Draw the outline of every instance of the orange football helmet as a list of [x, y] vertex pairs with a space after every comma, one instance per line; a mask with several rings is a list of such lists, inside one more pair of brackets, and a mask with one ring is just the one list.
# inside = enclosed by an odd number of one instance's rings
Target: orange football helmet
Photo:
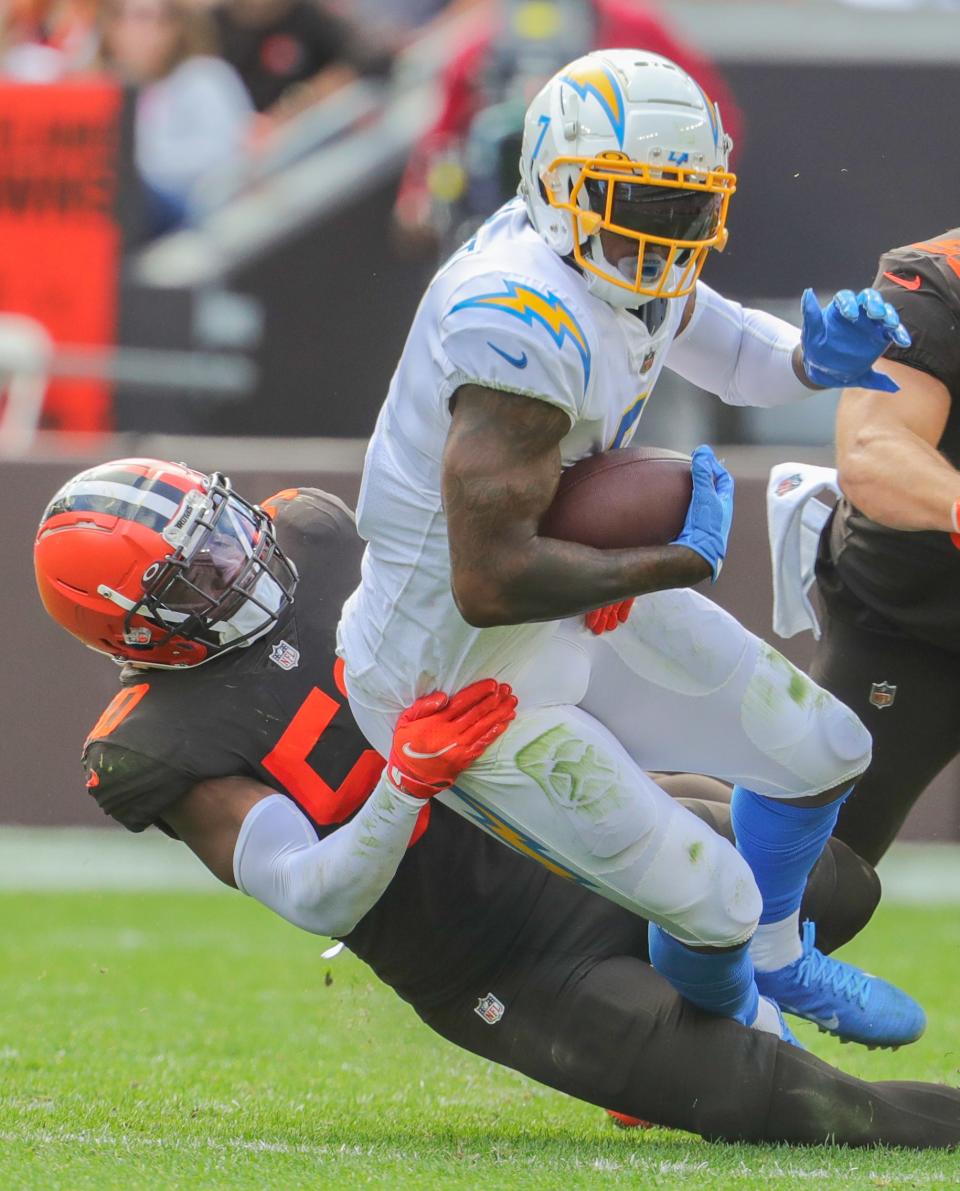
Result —
[[205, 475], [180, 464], [151, 459], [122, 459], [99, 465], [76, 475], [57, 492], [43, 514], [34, 545], [35, 574], [42, 601], [50, 616], [86, 645], [119, 661], [166, 668], [195, 666], [226, 651], [252, 643], [268, 631], [292, 602], [298, 574], [279, 546], [268, 514], [238, 496], [223, 473]]

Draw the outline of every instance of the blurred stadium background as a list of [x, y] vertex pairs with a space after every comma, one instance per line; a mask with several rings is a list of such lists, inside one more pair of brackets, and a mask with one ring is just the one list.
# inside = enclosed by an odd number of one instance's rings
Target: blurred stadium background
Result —
[[[724, 118], [739, 135], [732, 162], [741, 182], [731, 209], [729, 249], [709, 262], [707, 280], [725, 293], [796, 319], [798, 294], [808, 283], [822, 292], [869, 283], [880, 250], [939, 232], [957, 223], [957, 166], [950, 130], [960, 103], [960, 6], [801, 0], [644, 4], [629, 0], [429, 0], [404, 4], [364, 0], [321, 53], [305, 13], [317, 0], [226, 0], [212, 9], [196, 0], [115, 0], [101, 4], [12, 0], [0, 39], [0, 478], [9, 636], [0, 700], [8, 784], [0, 815], [8, 824], [99, 824], [100, 814], [78, 787], [77, 746], [114, 684], [113, 671], [62, 638], [34, 600], [29, 546], [39, 512], [59, 483], [84, 464], [125, 454], [157, 455], [227, 470], [244, 491], [263, 494], [292, 481], [318, 484], [354, 500], [364, 447], [423, 287], [439, 255], [513, 188], [519, 114], [532, 87], [596, 36], [598, 19], [646, 21], [652, 37], [707, 73], [730, 107]], [[790, 458], [829, 462], [835, 394], [822, 394], [789, 411], [731, 410], [666, 373], [644, 418], [644, 440], [684, 450], [704, 440], [722, 444], [740, 482], [733, 554], [715, 594], [758, 632], [769, 634], [771, 619], [761, 495], [769, 463]], [[150, 20], [230, 15], [260, 35], [258, 68], [250, 52], [237, 60], [254, 85], [269, 75], [281, 97], [263, 112], [244, 99], [233, 148], [224, 154], [222, 127], [211, 128], [190, 178], [172, 178], [149, 163], [192, 135], [175, 103], [164, 134], [147, 117], [190, 58], [170, 71], [159, 47], [151, 74], [128, 42], [159, 37]], [[954, 768], [922, 802], [908, 835], [952, 841], [960, 832], [960, 776]], [[292, 62], [315, 74], [284, 87], [283, 69]], [[464, 109], [438, 133], [438, 115], [453, 102]], [[803, 663], [810, 643], [797, 637], [784, 648]]]
[[[99, 887], [115, 871], [123, 888], [186, 880], [165, 842], [124, 840], [83, 793], [78, 762], [81, 740], [115, 687], [112, 667], [70, 643], [45, 619], [34, 594], [30, 545], [39, 513], [57, 485], [84, 465], [120, 455], [154, 455], [227, 471], [241, 490], [255, 496], [294, 483], [314, 484], [355, 500], [364, 448], [419, 297], [441, 253], [508, 195], [523, 105], [536, 84], [620, 19], [640, 20], [691, 68], [708, 72], [737, 138], [729, 249], [707, 265], [706, 281], [733, 297], [797, 321], [799, 292], [868, 285], [882, 249], [934, 235], [958, 223], [955, 125], [960, 103], [960, 5], [946, 0], [596, 0], [368, 0], [323, 8], [318, 0], [5, 0], [0, 37], [0, 514], [7, 635], [0, 693], [5, 778], [0, 805], [0, 881], [7, 889]], [[644, 441], [685, 450], [704, 440], [719, 443], [739, 482], [732, 555], [714, 594], [756, 631], [769, 636], [771, 603], [762, 497], [769, 466], [786, 458], [830, 463], [834, 394], [826, 393], [789, 412], [730, 410], [666, 373], [641, 428]], [[960, 839], [960, 771], [955, 765], [928, 792], [908, 824], [905, 839], [946, 844]], [[947, 901], [949, 872], [900, 849], [911, 874], [902, 896], [923, 896], [922, 869]], [[810, 643], [798, 637], [782, 647], [802, 664]], [[35, 829], [98, 828], [78, 836]]]

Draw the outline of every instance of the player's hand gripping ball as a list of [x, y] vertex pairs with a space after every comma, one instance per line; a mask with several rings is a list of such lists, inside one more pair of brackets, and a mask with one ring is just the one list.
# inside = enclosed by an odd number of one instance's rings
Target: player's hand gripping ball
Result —
[[517, 701], [509, 685], [486, 679], [472, 684], [450, 697], [440, 690], [423, 696], [403, 712], [396, 726], [386, 772], [389, 779], [401, 792], [427, 800], [451, 785], [506, 729], [515, 716]]
[[729, 536], [732, 525], [734, 504], [734, 481], [732, 476], [716, 457], [711, 447], [704, 444], [694, 450], [691, 463], [693, 493], [682, 532], [672, 544], [685, 546], [701, 555], [711, 568], [714, 582], [719, 577], [721, 566], [726, 555]]
[[[541, 535], [604, 549], [666, 545], [682, 533], [692, 495], [690, 460], [686, 455], [660, 448], [628, 447], [590, 456], [564, 471], [555, 497], [540, 526]], [[585, 613], [585, 624], [596, 635], [612, 631], [627, 620], [634, 601], [628, 599]]]

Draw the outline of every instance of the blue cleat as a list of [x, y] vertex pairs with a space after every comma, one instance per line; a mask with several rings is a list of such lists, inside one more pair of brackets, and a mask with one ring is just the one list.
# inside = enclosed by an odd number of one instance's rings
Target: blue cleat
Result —
[[925, 1030], [926, 1018], [922, 1007], [908, 995], [886, 981], [868, 974], [854, 966], [824, 955], [815, 946], [815, 926], [808, 920], [803, 926], [801, 959], [773, 972], [756, 972], [757, 985], [762, 994], [776, 1001], [782, 1010], [813, 1022], [823, 1032], [830, 1033], [845, 1042], [858, 1042], [870, 1048], [894, 1048], [915, 1041]]

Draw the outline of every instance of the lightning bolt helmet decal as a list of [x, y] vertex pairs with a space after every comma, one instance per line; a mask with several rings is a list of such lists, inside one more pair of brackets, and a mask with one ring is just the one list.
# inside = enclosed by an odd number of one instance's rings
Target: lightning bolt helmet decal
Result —
[[604, 67], [595, 67], [591, 69], [582, 69], [561, 76], [561, 81], [569, 85], [583, 100], [591, 95], [596, 98], [609, 120], [614, 131], [619, 146], [623, 149], [625, 130], [625, 107], [621, 88], [612, 72]]

